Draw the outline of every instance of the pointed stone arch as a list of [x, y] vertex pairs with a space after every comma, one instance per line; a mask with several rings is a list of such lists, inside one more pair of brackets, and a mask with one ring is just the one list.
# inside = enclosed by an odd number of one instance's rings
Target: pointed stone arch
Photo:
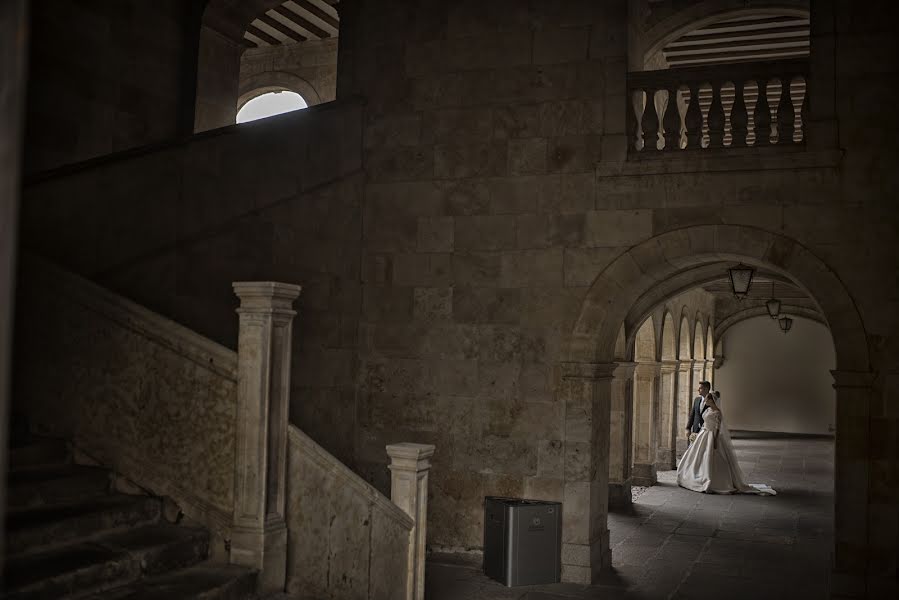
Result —
[[[830, 326], [837, 358], [836, 378], [838, 415], [836, 438], [836, 472], [863, 471], [851, 485], [843, 484], [838, 479], [835, 486], [835, 545], [842, 547], [863, 547], [868, 528], [849, 526], [859, 521], [853, 513], [869, 507], [867, 469], [857, 463], [867, 464], [867, 449], [861, 448], [862, 456], [840, 454], [847, 434], [868, 425], [869, 415], [839, 409], [841, 405], [866, 405], [873, 377], [870, 372], [867, 340], [862, 320], [852, 295], [832, 269], [810, 250], [794, 239], [754, 227], [718, 224], [693, 226], [667, 232], [649, 239], [625, 251], [602, 271], [587, 291], [572, 330], [565, 343], [564, 354], [568, 364], [591, 364], [594, 371], [601, 371], [614, 360], [614, 344], [620, 328], [632, 307], [639, 302], [655, 307], [674, 295], [674, 291], [697, 286], [697, 282], [738, 262], [768, 269], [790, 278], [814, 300]], [[606, 506], [608, 458], [608, 430], [595, 426], [593, 436], [595, 485], [591, 486], [589, 506]], [[599, 507], [586, 517], [590, 530], [599, 532], [590, 546], [591, 555], [602, 556], [605, 563], [609, 554], [606, 514]], [[608, 410], [611, 382], [609, 378], [597, 380], [595, 411]]]

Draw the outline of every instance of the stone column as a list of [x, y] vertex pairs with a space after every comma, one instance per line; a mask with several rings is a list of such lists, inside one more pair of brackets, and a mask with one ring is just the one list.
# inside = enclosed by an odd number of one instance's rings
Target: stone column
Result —
[[391, 472], [391, 500], [414, 520], [414, 525], [410, 535], [409, 553], [407, 559], [406, 600], [424, 600], [426, 541], [428, 482], [430, 466], [430, 459], [435, 450], [435, 446], [411, 443], [387, 445], [386, 449], [391, 461], [388, 468]]
[[676, 468], [676, 418], [677, 398], [675, 392], [675, 382], [678, 365], [677, 361], [663, 361], [660, 366], [658, 440], [656, 458], [656, 470], [670, 470]]
[[563, 503], [562, 560], [562, 581], [587, 585], [596, 581], [603, 570], [611, 566], [611, 558], [607, 522], [608, 504], [609, 442], [612, 378], [617, 363], [562, 363], [557, 374], [559, 397], [564, 404], [565, 418], [565, 477]]
[[634, 485], [647, 486], [655, 485], [657, 481], [656, 462], [657, 434], [659, 406], [658, 381], [660, 372], [660, 363], [652, 362], [641, 362], [636, 365], [634, 380], [633, 466], [632, 477]]
[[[7, 426], [10, 400], [12, 337], [14, 291], [16, 279], [16, 251], [18, 232], [18, 216], [20, 196], [20, 175], [25, 98], [26, 58], [28, 50], [27, 1], [23, 0], [4, 0], [0, 5], [0, 101], [0, 464], [7, 465]], [[0, 479], [0, 506], [6, 506], [6, 478]], [[4, 524], [0, 521], [0, 555], [3, 555]]]
[[241, 303], [239, 309], [237, 437], [236, 441], [234, 525], [232, 533], [230, 559], [232, 563], [260, 570], [257, 590], [261, 595], [284, 590], [286, 578], [287, 532], [285, 519], [287, 436], [290, 379], [293, 302], [300, 294], [300, 286], [272, 282], [235, 282], [233, 288]]
[[[874, 379], [873, 373], [848, 371], [832, 371], [836, 393], [836, 424], [834, 478], [834, 548], [831, 598], [868, 598], [868, 568], [870, 561], [870, 521], [871, 511], [870, 484], [871, 480], [870, 439], [871, 403], [873, 396], [872, 386]], [[890, 510], [895, 511], [895, 505]]]
[[688, 359], [678, 361], [677, 374], [677, 386], [676, 429], [676, 441], [675, 450], [678, 455], [682, 454], [686, 449], [688, 444], [688, 436], [686, 432], [686, 427], [689, 417], [692, 400], [696, 395], [694, 392], [697, 386], [692, 377], [693, 371], [693, 361]]
[[705, 362], [705, 366], [704, 371], [705, 375], [705, 379], [709, 381], [712, 385], [712, 389], [715, 389], [714, 384], [714, 359], [706, 359]]
[[636, 362], [619, 362], [613, 372], [611, 399], [609, 450], [609, 496], [608, 500], [610, 508], [620, 508], [629, 506], [632, 502], [631, 483], [633, 401], [633, 379]]

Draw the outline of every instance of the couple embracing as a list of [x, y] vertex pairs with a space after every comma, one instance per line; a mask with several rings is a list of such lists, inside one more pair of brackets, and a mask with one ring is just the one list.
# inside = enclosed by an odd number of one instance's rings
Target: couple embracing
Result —
[[691, 409], [687, 427], [691, 442], [680, 462], [677, 471], [677, 481], [680, 486], [693, 491], [720, 494], [742, 493], [776, 495], [775, 491], [767, 485], [759, 484], [746, 484], [739, 466], [728, 429], [723, 423], [721, 410], [719, 405], [721, 396], [719, 392], [712, 392], [710, 382], [704, 381], [699, 384], [699, 396], [695, 398]]

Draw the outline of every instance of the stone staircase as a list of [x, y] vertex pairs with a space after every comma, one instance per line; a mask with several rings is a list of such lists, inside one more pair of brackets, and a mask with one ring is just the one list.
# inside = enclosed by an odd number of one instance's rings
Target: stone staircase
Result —
[[169, 523], [163, 518], [163, 501], [157, 497], [119, 494], [111, 491], [111, 473], [104, 469], [73, 464], [66, 442], [15, 435], [10, 451], [6, 524], [7, 552], [3, 573], [3, 599], [62, 598], [149, 599], [201, 598], [226, 600], [255, 597], [256, 573], [243, 568], [208, 562], [209, 534], [205, 529]]

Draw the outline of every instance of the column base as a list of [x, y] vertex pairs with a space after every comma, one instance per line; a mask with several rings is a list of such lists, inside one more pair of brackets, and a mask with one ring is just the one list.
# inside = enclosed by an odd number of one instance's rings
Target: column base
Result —
[[263, 528], [247, 527], [235, 527], [232, 531], [230, 557], [230, 563], [258, 570], [257, 585], [257, 594], [268, 594], [284, 591], [286, 585], [287, 551], [288, 535], [286, 525], [280, 518], [271, 518]]
[[673, 450], [668, 450], [664, 451], [659, 451], [655, 465], [656, 471], [667, 471], [676, 469], [676, 452]]
[[628, 508], [632, 503], [632, 499], [631, 480], [624, 482], [610, 482], [608, 485], [608, 504], [610, 509], [621, 509]]
[[655, 485], [657, 482], [657, 476], [656, 465], [652, 464], [634, 463], [632, 471], [632, 475], [631, 479], [632, 485], [643, 486], [649, 487]]
[[600, 539], [594, 541], [589, 544], [562, 544], [562, 565], [561, 582], [566, 583], [574, 583], [582, 585], [589, 585], [598, 581], [602, 574], [611, 567], [611, 551], [609, 547], [609, 533], [607, 528], [602, 534]]

